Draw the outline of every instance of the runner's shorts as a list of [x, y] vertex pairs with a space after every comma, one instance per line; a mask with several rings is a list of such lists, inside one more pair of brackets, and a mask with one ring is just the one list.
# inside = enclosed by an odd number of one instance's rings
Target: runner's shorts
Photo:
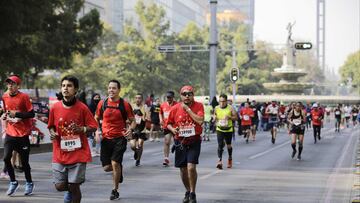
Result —
[[111, 139], [104, 138], [101, 142], [101, 150], [100, 159], [102, 163], [102, 166], [111, 165], [111, 161], [114, 161], [118, 163], [122, 164], [124, 152], [126, 151], [127, 145], [127, 139], [124, 137], [119, 137]]
[[81, 183], [85, 182], [86, 163], [65, 164], [56, 163], [52, 163], [53, 176], [53, 180], [55, 184], [62, 183], [76, 183], [81, 184]]
[[187, 145], [181, 144], [181, 142], [177, 140], [174, 140], [174, 143], [176, 147], [175, 150], [175, 167], [179, 168], [186, 167], [188, 163], [197, 164], [199, 163], [199, 159], [201, 148], [201, 141], [199, 140], [195, 141], [192, 143]]
[[305, 126], [304, 125], [298, 126], [294, 126], [294, 124], [291, 128], [290, 132], [291, 134], [304, 135], [305, 130]]

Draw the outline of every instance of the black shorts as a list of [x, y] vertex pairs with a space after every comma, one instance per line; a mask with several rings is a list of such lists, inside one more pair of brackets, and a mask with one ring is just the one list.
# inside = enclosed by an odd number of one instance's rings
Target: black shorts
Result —
[[352, 116], [353, 123], [354, 122], [357, 120], [357, 116]]
[[117, 137], [119, 138], [109, 139], [104, 138], [101, 142], [101, 150], [100, 159], [102, 163], [102, 166], [111, 165], [111, 161], [114, 161], [118, 163], [122, 164], [124, 152], [126, 151], [127, 145], [127, 139], [124, 137]]
[[171, 131], [167, 129], [163, 129], [163, 134], [164, 136], [168, 134], [170, 134], [172, 137], [173, 135]]
[[293, 126], [291, 127], [290, 132], [291, 134], [304, 135], [305, 131], [305, 126], [301, 125], [303, 126]]
[[225, 139], [225, 143], [228, 145], [231, 145], [232, 141], [232, 138], [233, 132], [225, 132], [217, 131], [217, 135], [218, 143], [224, 142]]
[[242, 125], [241, 127], [242, 131], [250, 130], [251, 129], [251, 125]]
[[252, 126], [258, 126], [259, 120], [260, 119], [252, 119]]
[[196, 141], [190, 144], [186, 144], [188, 145], [181, 144], [181, 142], [177, 140], [174, 140], [174, 143], [176, 147], [175, 150], [175, 167], [179, 168], [186, 167], [188, 163], [197, 164], [199, 163], [199, 159], [201, 148], [201, 141]]
[[145, 133], [139, 132], [141, 133], [134, 133], [132, 137], [132, 139], [137, 139], [135, 140], [141, 139], [145, 141], [147, 140], [147, 138], [146, 133]]

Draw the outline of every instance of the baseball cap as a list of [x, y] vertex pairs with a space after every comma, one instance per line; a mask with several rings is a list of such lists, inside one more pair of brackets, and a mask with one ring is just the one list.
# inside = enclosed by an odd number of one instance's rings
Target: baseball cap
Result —
[[174, 92], [173, 91], [169, 91], [166, 93], [166, 97], [174, 97]]
[[319, 107], [318, 106], [317, 102], [316, 104], [315, 102], [312, 107], [315, 108]]
[[18, 76], [14, 75], [10, 76], [4, 81], [7, 82], [14, 82], [18, 85], [22, 84], [21, 83], [21, 80]]

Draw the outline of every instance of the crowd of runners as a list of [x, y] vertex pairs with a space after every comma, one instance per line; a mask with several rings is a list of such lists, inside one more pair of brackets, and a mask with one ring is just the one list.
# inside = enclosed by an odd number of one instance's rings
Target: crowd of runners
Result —
[[[72, 76], [67, 76], [61, 79], [60, 91], [57, 96], [59, 101], [51, 107], [49, 115], [48, 126], [53, 144], [52, 171], [54, 186], [58, 191], [64, 191], [64, 202], [80, 202], [82, 197], [80, 185], [85, 182], [86, 164], [92, 161], [92, 157], [99, 156], [105, 172], [112, 173], [112, 185], [109, 200], [119, 199], [120, 184], [124, 181], [123, 170], [123, 157], [128, 145], [133, 153], [136, 166], [141, 166], [141, 160], [145, 141], [158, 142], [163, 138], [163, 160], [160, 164], [167, 168], [172, 164], [169, 158], [170, 152], [175, 153], [174, 167], [179, 168], [181, 179], [184, 185], [185, 191], [183, 202], [196, 203], [197, 165], [199, 161], [202, 141], [208, 142], [214, 138], [218, 144], [217, 154], [218, 158], [217, 163], [213, 165], [219, 170], [223, 170], [223, 153], [225, 146], [228, 154], [226, 162], [226, 168], [232, 168], [232, 143], [235, 139], [235, 133], [244, 137], [244, 142], [248, 144], [256, 142], [256, 131], [268, 131], [271, 136], [270, 142], [275, 145], [278, 129], [283, 129], [290, 135], [292, 151], [290, 156], [301, 160], [305, 132], [313, 135], [315, 145], [321, 138], [321, 130], [326, 122], [335, 121], [335, 131], [339, 133], [342, 128], [354, 127], [360, 123], [360, 106], [348, 105], [325, 106], [315, 101], [307, 103], [295, 102], [286, 105], [277, 101], [272, 101], [268, 103], [259, 103], [249, 100], [237, 106], [223, 93], [217, 98], [206, 98], [201, 102], [194, 100], [195, 92], [192, 86], [182, 86], [180, 91], [170, 90], [158, 95], [164, 95], [164, 101], [151, 95], [147, 97], [141, 93], [137, 93], [134, 98], [125, 99], [120, 97], [121, 85], [118, 80], [110, 80], [107, 87], [107, 94], [102, 99], [100, 93], [93, 94], [89, 105], [76, 98], [79, 88], [79, 80]], [[29, 136], [31, 132], [32, 119], [35, 115], [29, 96], [19, 90], [21, 83], [20, 76], [12, 75], [6, 79], [7, 90], [2, 97], [1, 119], [4, 125], [4, 171], [9, 177], [10, 181], [6, 194], [10, 196], [14, 195], [20, 184], [15, 177], [14, 164], [11, 160], [15, 151], [19, 154], [21, 165], [25, 175], [25, 195], [32, 195], [35, 186], [32, 180], [29, 158], [30, 147]]]

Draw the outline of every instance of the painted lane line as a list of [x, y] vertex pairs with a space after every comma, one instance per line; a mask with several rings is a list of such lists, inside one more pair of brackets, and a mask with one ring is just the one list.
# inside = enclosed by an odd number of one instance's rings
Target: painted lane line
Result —
[[286, 145], [290, 144], [291, 141], [289, 141], [291, 140], [287, 141], [284, 143], [282, 143], [282, 144], [275, 147], [267, 150], [263, 152], [256, 154], [248, 158], [250, 160], [255, 159], [264, 155], [268, 153], [278, 149]]
[[220, 173], [224, 170], [217, 170], [215, 171], [214, 171], [210, 173], [199, 178], [201, 180], [203, 180], [215, 175]]
[[326, 185], [327, 191], [325, 194], [322, 202], [331, 202], [331, 198], [334, 191], [334, 189], [336, 186], [336, 176], [338, 175], [341, 168], [342, 163], [343, 163], [345, 158], [348, 153], [349, 147], [350, 147], [352, 143], [352, 139], [356, 132], [357, 133], [359, 132], [355, 131], [354, 131], [348, 139], [345, 146], [342, 151], [341, 154], [341, 155], [338, 159], [333, 170], [333, 171], [329, 177]]

